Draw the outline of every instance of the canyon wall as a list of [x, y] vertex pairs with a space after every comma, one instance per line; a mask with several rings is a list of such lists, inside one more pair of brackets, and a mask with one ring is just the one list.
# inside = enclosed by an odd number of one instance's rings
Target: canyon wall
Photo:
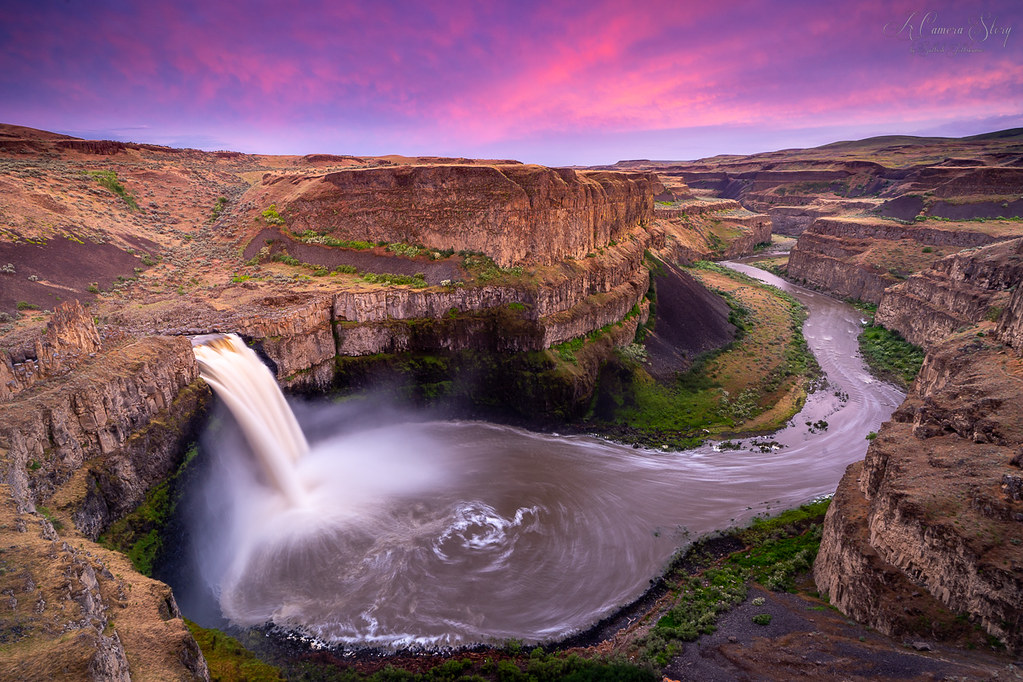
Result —
[[[819, 588], [843, 612], [888, 634], [955, 638], [957, 626], [944, 613], [962, 614], [1015, 652], [1023, 651], [1023, 486], [1023, 404], [1018, 400], [1023, 382], [1023, 337], [1020, 333], [1020, 242], [1016, 240], [944, 258], [931, 270], [886, 293], [877, 316], [930, 350], [909, 396], [871, 442], [865, 460], [848, 468], [829, 510], [814, 574]], [[1000, 310], [997, 301], [1005, 301], [998, 324], [988, 312]]]
[[911, 276], [903, 283], [890, 287], [883, 292], [875, 318], [879, 324], [896, 331], [913, 344], [929, 349], [960, 327], [976, 324], [986, 318], [996, 319], [1008, 302], [1011, 290], [1023, 280], [1023, 239], [1016, 239], [946, 257], [925, 270]]
[[11, 399], [37, 382], [74, 369], [82, 360], [100, 350], [100, 338], [95, 326], [79, 301], [75, 300], [57, 308], [47, 326], [45, 334], [23, 347], [11, 352], [0, 351], [0, 403]]
[[902, 224], [892, 221], [851, 218], [818, 218], [800, 236], [789, 257], [787, 272], [792, 279], [834, 294], [877, 304], [885, 290], [936, 260], [945, 252], [983, 246], [1015, 237], [1010, 229], [987, 229], [982, 223], [972, 228], [959, 225], [938, 227]]
[[[0, 588], [7, 598], [0, 607], [0, 634], [5, 644], [0, 663], [4, 670], [23, 679], [208, 679], [205, 661], [183, 623], [168, 586], [137, 574], [126, 557], [90, 542], [113, 520], [133, 509], [153, 484], [168, 477], [178, 465], [191, 422], [201, 412], [208, 389], [200, 385], [188, 339], [163, 337], [102, 342], [92, 319], [76, 302], [59, 306], [41, 338], [5, 359], [9, 389], [0, 405], [0, 534], [5, 542]], [[62, 528], [72, 522], [76, 530]]]
[[275, 203], [294, 233], [312, 230], [340, 239], [420, 244], [430, 249], [483, 252], [502, 266], [557, 263], [567, 257], [579, 258], [620, 238], [630, 229], [653, 218], [654, 196], [665, 191], [654, 173], [626, 173], [556, 169], [530, 165], [485, 165], [402, 166], [348, 170], [320, 175], [268, 175], [257, 199], [263, 206]]

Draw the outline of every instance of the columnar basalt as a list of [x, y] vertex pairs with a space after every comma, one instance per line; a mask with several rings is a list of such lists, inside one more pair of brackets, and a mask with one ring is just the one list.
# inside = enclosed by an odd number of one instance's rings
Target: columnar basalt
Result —
[[29, 346], [10, 353], [0, 351], [0, 402], [11, 399], [37, 382], [54, 376], [64, 371], [69, 371], [88, 356], [98, 351], [100, 347], [100, 337], [92, 320], [80, 303], [76, 300], [59, 306], [47, 325], [45, 334], [33, 340]]
[[579, 258], [614, 241], [638, 225], [653, 218], [653, 197], [664, 190], [656, 175], [546, 168], [532, 165], [513, 164], [492, 166], [462, 165], [406, 166], [350, 170], [320, 175], [282, 175], [265, 177], [263, 186], [255, 190], [262, 204], [276, 203], [293, 231], [314, 230], [340, 239], [414, 243], [433, 249], [482, 252], [504, 267], [519, 264], [553, 264], [567, 257]]

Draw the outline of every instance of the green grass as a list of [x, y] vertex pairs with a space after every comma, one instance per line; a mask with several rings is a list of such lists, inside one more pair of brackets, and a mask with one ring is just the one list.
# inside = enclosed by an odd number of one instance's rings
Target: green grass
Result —
[[55, 531], [59, 532], [63, 529], [64, 525], [60, 520], [55, 517], [49, 508], [41, 505], [36, 505], [36, 511], [44, 517], [53, 527]]
[[277, 262], [292, 266], [303, 266], [304, 264], [296, 258], [285, 252], [278, 252], [272, 256], [270, 260], [273, 262]]
[[202, 652], [209, 668], [210, 678], [212, 682], [279, 682], [285, 679], [280, 669], [263, 662], [246, 648], [236, 639], [218, 630], [204, 628], [185, 618], [185, 623]]
[[211, 223], [215, 222], [221, 216], [229, 201], [227, 197], [221, 196], [217, 200], [211, 211], [211, 215], [209, 221]]
[[275, 203], [272, 204], [265, 210], [261, 214], [265, 222], [270, 225], [285, 225], [285, 220], [280, 214]]
[[397, 255], [409, 258], [414, 258], [422, 253], [423, 249], [418, 246], [402, 243], [393, 243], [388, 245], [387, 250]]
[[[729, 291], [716, 286], [713, 291], [722, 296], [730, 307], [729, 321], [737, 328], [735, 339], [727, 346], [699, 357], [687, 372], [678, 374], [673, 382], [659, 383], [647, 374], [640, 363], [632, 363], [632, 377], [625, 389], [622, 404], [610, 420], [639, 432], [634, 440], [645, 443], [650, 438], [662, 437], [660, 443], [676, 447], [690, 447], [701, 441], [703, 429], [718, 433], [741, 427], [743, 423], [773, 406], [794, 382], [804, 377], [812, 381], [822, 374], [802, 335], [801, 328], [806, 315], [805, 308], [787, 294], [715, 263], [701, 262], [693, 266], [693, 270], [713, 272], [717, 283], [732, 281]], [[741, 295], [745, 287], [769, 294], [754, 311]], [[751, 365], [749, 356], [768, 352], [772, 358]], [[777, 336], [785, 336], [787, 343], [777, 342]], [[784, 324], [784, 334], [773, 331]]]
[[910, 386], [921, 368], [925, 354], [921, 348], [908, 342], [897, 332], [889, 330], [881, 326], [872, 324], [864, 328], [858, 338], [861, 353], [870, 368], [876, 375], [891, 380], [906, 390]]
[[791, 589], [797, 576], [809, 570], [819, 549], [820, 529], [830, 500], [814, 501], [771, 518], [757, 518], [748, 527], [729, 531], [725, 534], [742, 541], [747, 547], [718, 560], [708, 554], [713, 540], [701, 540], [674, 558], [664, 580], [671, 591], [673, 604], [648, 633], [637, 641], [640, 660], [647, 660], [662, 667], [668, 664], [684, 642], [694, 641], [701, 636], [715, 631], [719, 617], [747, 598], [749, 581], [755, 581], [770, 589]]
[[120, 182], [115, 171], [105, 170], [107, 171], [88, 171], [88, 174], [97, 179], [100, 185], [106, 188], [122, 199], [132, 210], [140, 210], [136, 200], [126, 189]]
[[353, 670], [308, 662], [300, 664], [293, 670], [287, 670], [289, 679], [329, 682], [478, 682], [489, 680], [501, 682], [654, 682], [662, 678], [648, 667], [641, 667], [625, 661], [601, 658], [584, 658], [576, 654], [546, 653], [539, 646], [526, 654], [520, 644], [514, 643], [503, 652], [495, 652], [494, 657], [452, 658], [439, 663], [431, 668], [417, 672], [389, 666], [373, 674], [361, 674]]
[[301, 242], [322, 245], [334, 248], [339, 248], [355, 250], [366, 250], [374, 248], [375, 244], [367, 241], [357, 240], [347, 240], [339, 239], [311, 230], [303, 233], [297, 237]]
[[362, 280], [372, 283], [392, 285], [406, 285], [415, 288], [423, 288], [429, 286], [425, 279], [425, 275], [418, 273], [412, 276], [387, 273], [363, 273]]
[[491, 258], [483, 254], [470, 252], [460, 252], [463, 258], [463, 267], [470, 272], [477, 283], [486, 283], [498, 281], [507, 281], [511, 279], [518, 278], [523, 275], [523, 268], [519, 266], [504, 268], [497, 266]]

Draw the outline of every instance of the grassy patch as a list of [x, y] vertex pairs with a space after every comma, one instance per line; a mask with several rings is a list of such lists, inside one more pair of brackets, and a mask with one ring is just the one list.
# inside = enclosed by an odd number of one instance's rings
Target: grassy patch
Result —
[[699, 357], [687, 372], [677, 375], [675, 381], [667, 384], [657, 383], [638, 363], [634, 363], [627, 398], [613, 416], [613, 421], [647, 434], [669, 433], [690, 435], [686, 438], [670, 440], [683, 447], [695, 444], [708, 434], [731, 432], [742, 429], [767, 430], [781, 426], [801, 405], [805, 388], [821, 376], [821, 371], [805, 342], [801, 329], [806, 313], [802, 305], [783, 292], [713, 263], [699, 263], [690, 270], [703, 284], [723, 297], [731, 308], [729, 319], [737, 330], [735, 341], [724, 348]]
[[280, 214], [275, 203], [274, 203], [261, 213], [262, 216], [265, 222], [270, 225], [285, 225], [285, 220]]
[[[746, 528], [729, 531], [721, 538], [701, 540], [674, 558], [664, 580], [671, 596], [671, 605], [659, 618], [647, 634], [635, 642], [640, 658], [662, 667], [668, 664], [683, 642], [694, 641], [702, 635], [714, 632], [718, 617], [746, 599], [750, 579], [772, 589], [791, 589], [797, 576], [809, 570], [820, 546], [820, 528], [830, 501], [825, 500], [811, 503], [769, 519], [759, 518]], [[744, 549], [714, 558], [715, 543], [734, 544], [736, 540], [745, 545]]]
[[537, 647], [526, 653], [520, 644], [513, 643], [504, 651], [495, 651], [494, 655], [482, 657], [476, 655], [445, 660], [430, 668], [424, 670], [422, 665], [417, 665], [418, 673], [391, 666], [372, 674], [361, 674], [355, 671], [308, 662], [300, 664], [295, 671], [289, 671], [289, 678], [329, 682], [478, 682], [488, 680], [503, 682], [553, 682], [565, 680], [576, 682], [653, 682], [661, 678], [650, 669], [623, 661], [601, 658], [585, 658], [576, 654], [548, 653]]
[[502, 268], [495, 264], [491, 258], [483, 254], [471, 252], [459, 252], [463, 259], [463, 266], [472, 276], [477, 283], [506, 282], [520, 278], [523, 274], [523, 268], [518, 266], [507, 268]]
[[925, 354], [921, 348], [908, 342], [897, 332], [889, 330], [881, 326], [872, 324], [864, 328], [858, 338], [861, 353], [873, 373], [881, 377], [892, 381], [905, 389], [909, 388], [921, 368]]
[[222, 682], [276, 682], [285, 680], [280, 669], [263, 662], [247, 649], [236, 639], [225, 634], [219, 630], [203, 628], [186, 618], [185, 623], [196, 642], [199, 646], [208, 665], [211, 680]]
[[305, 243], [317, 244], [337, 248], [341, 248], [355, 250], [366, 250], [371, 249], [376, 245], [370, 242], [359, 240], [345, 240], [336, 238], [310, 230], [305, 232], [297, 237], [301, 241]]
[[830, 498], [805, 504], [770, 518], [756, 517], [748, 527], [735, 532], [735, 536], [748, 546], [748, 550], [732, 554], [725, 563], [743, 569], [751, 579], [772, 590], [793, 590], [795, 577], [810, 569], [819, 548], [822, 529], [821, 523], [830, 504]]
[[422, 253], [423, 249], [419, 246], [402, 243], [393, 243], [387, 246], [387, 250], [397, 255], [409, 258], [414, 258]]
[[392, 285], [406, 285], [415, 288], [423, 288], [428, 286], [424, 274], [418, 273], [412, 276], [386, 273], [363, 273], [362, 280], [372, 283]]
[[134, 211], [139, 209], [136, 199], [132, 196], [120, 182], [115, 171], [105, 170], [107, 171], [89, 171], [88, 174], [95, 178], [99, 184], [112, 192], [119, 197]]
[[219, 219], [226, 207], [228, 203], [227, 197], [221, 196], [217, 200], [211, 211], [209, 222], [212, 223]]

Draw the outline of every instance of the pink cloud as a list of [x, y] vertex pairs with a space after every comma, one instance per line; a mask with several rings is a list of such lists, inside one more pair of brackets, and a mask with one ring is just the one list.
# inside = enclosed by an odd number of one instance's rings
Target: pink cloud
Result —
[[[604, 135], [708, 126], [751, 125], [771, 130], [884, 121], [971, 119], [1023, 111], [1023, 37], [1010, 36], [1005, 47], [953, 58], [916, 57], [905, 42], [882, 33], [884, 23], [902, 20], [916, 9], [911, 1], [855, 3], [845, 8], [812, 3], [737, 2], [724, 6], [653, 0], [636, 9], [614, 1], [497, 3], [451, 2], [329, 2], [237, 4], [157, 1], [126, 7], [101, 0], [69, 6], [41, 0], [40, 7], [13, 13], [0, 29], [0, 119], [46, 116], [47, 125], [74, 129], [76, 117], [122, 125], [141, 123], [161, 128], [263, 132], [281, 139], [318, 139], [316, 131], [350, 130], [353, 140], [469, 149], [552, 135]], [[945, 22], [968, 21], [981, 10], [1023, 30], [1023, 10], [1004, 0], [977, 9], [942, 0], [933, 4]]]

